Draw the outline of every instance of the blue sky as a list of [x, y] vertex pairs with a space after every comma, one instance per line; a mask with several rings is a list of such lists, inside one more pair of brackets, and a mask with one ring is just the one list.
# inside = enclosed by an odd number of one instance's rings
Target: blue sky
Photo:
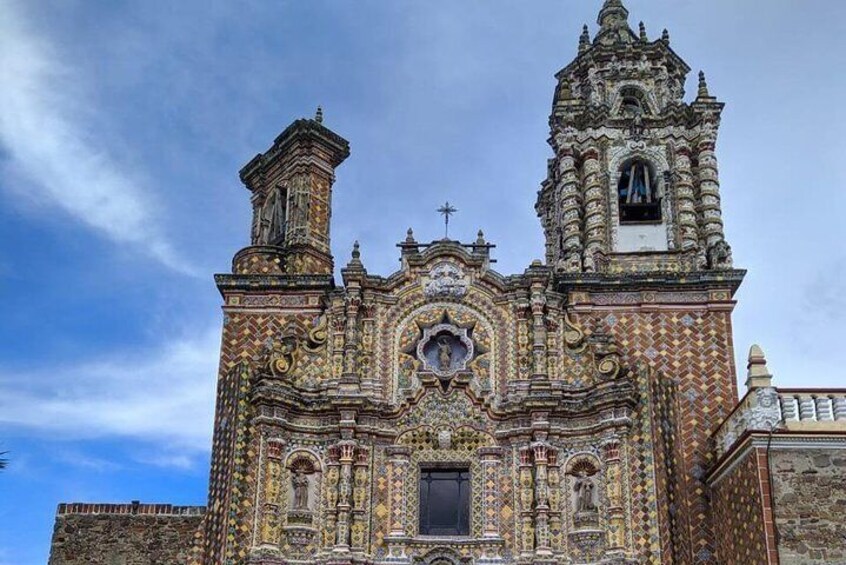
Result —
[[[356, 238], [369, 272], [388, 274], [398, 266], [395, 243], [411, 225], [420, 240], [440, 238], [442, 225], [434, 210], [447, 198], [461, 210], [451, 223], [452, 236], [471, 241], [480, 227], [494, 244], [500, 272], [519, 272], [543, 253], [542, 234], [532, 206], [550, 151], [545, 141], [555, 72], [573, 59], [582, 23], [594, 30], [600, 0], [376, 2], [20, 1], [0, 0], [0, 288], [4, 301], [0, 341], [0, 448], [11, 451], [11, 467], [0, 475], [0, 565], [44, 564], [58, 501], [152, 501], [204, 504], [221, 315], [212, 273], [228, 271], [232, 255], [249, 240], [248, 192], [239, 184], [236, 171], [292, 121], [324, 106], [327, 125], [351, 141], [352, 157], [338, 170], [332, 230], [336, 262], [343, 265]], [[727, 102], [718, 149], [727, 234], [738, 266], [749, 269], [733, 322], [739, 362], [752, 342], [761, 342], [780, 386], [843, 386], [846, 257], [844, 135], [846, 4], [840, 1], [627, 0], [632, 25], [645, 21], [650, 38], [669, 28], [673, 48], [696, 70], [705, 69], [712, 94]], [[694, 72], [688, 82], [688, 98], [695, 92]]]

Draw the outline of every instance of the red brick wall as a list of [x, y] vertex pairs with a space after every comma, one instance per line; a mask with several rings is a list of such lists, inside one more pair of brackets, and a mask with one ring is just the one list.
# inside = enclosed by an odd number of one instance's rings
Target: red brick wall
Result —
[[[716, 540], [705, 476], [715, 462], [709, 439], [712, 433], [734, 406], [737, 396], [731, 322], [730, 317], [733, 304], [728, 299], [698, 304], [692, 295], [689, 304], [680, 303], [684, 298], [674, 297], [675, 304], [661, 304], [662, 294], [656, 293], [651, 304], [608, 306], [576, 305], [579, 323], [592, 332], [600, 331], [612, 335], [619, 345], [624, 364], [646, 363], [658, 375], [673, 382], [673, 391], [653, 390], [653, 395], [665, 404], [657, 406], [655, 428], [657, 478], [662, 499], [659, 503], [664, 560], [672, 553], [676, 564], [716, 563]], [[666, 473], [666, 489], [662, 481], [661, 473]]]
[[778, 564], [778, 558], [775, 552], [770, 505], [768, 478], [765, 448], [753, 448], [730, 470], [715, 477], [712, 493], [715, 530], [719, 541], [718, 552], [720, 563], [729, 564]]

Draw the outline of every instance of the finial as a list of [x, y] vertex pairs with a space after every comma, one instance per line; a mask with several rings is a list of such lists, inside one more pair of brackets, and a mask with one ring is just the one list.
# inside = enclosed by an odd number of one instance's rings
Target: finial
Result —
[[569, 100], [573, 98], [571, 84], [563, 79], [559, 85], [558, 94], [558, 100]]
[[698, 77], [699, 77], [697, 98], [709, 98], [710, 96], [706, 79], [704, 71], [700, 71]]
[[645, 25], [643, 21], [639, 22], [639, 30], [640, 40], [645, 42], [648, 40]]
[[323, 122], [323, 111], [322, 106], [318, 106], [316, 112], [314, 120], [318, 123], [322, 124]]
[[476, 243], [478, 245], [482, 245], [486, 244], [483, 231], [480, 229], [477, 234], [477, 238]]
[[583, 52], [589, 48], [590, 44], [590, 35], [588, 26], [584, 23], [581, 35], [579, 41], [579, 53]]
[[408, 243], [416, 243], [416, 241], [414, 237], [412, 228], [408, 227], [407, 234], [405, 242]]
[[444, 216], [445, 224], [445, 235], [444, 239], [448, 239], [448, 230], [449, 220], [450, 216], [457, 212], [458, 210], [452, 206], [450, 204], [447, 200], [444, 205], [440, 207], [437, 211]]
[[629, 12], [624, 6], [621, 0], [606, 0], [598, 15], [597, 22], [600, 26], [600, 35], [607, 31], [616, 28], [628, 28], [628, 18]]
[[746, 387], [749, 389], [755, 388], [770, 387], [772, 384], [772, 376], [768, 370], [767, 363], [764, 353], [759, 345], [755, 344], [751, 346], [748, 357]]
[[670, 42], [670, 38], [669, 31], [665, 28], [662, 33], [662, 41], [668, 43]]
[[353, 247], [351, 255], [353, 260], [360, 260], [360, 245], [357, 239], [356, 241], [354, 241]]

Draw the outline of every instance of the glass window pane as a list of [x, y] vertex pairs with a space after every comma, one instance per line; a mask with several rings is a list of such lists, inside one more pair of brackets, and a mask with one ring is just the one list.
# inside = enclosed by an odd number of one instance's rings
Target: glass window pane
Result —
[[469, 472], [465, 469], [422, 469], [420, 477], [420, 533], [424, 535], [469, 535], [469, 511], [470, 493]]

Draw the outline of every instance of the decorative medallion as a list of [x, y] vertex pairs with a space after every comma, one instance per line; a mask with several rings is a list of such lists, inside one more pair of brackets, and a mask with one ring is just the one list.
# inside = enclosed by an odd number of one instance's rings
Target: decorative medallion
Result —
[[427, 280], [424, 285], [424, 295], [428, 298], [452, 298], [459, 299], [466, 295], [469, 285], [469, 279], [461, 268], [456, 264], [449, 262], [440, 262], [431, 269]]

